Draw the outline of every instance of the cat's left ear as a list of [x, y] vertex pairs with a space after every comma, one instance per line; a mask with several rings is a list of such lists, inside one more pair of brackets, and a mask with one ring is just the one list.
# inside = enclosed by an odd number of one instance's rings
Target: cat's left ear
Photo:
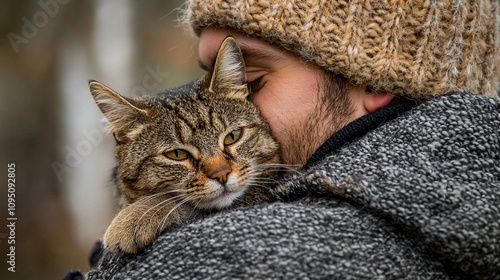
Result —
[[209, 91], [230, 98], [244, 98], [246, 99], [249, 93], [245, 80], [246, 80], [246, 75], [245, 64], [241, 50], [233, 37], [228, 36], [222, 43], [219, 49], [211, 77]]

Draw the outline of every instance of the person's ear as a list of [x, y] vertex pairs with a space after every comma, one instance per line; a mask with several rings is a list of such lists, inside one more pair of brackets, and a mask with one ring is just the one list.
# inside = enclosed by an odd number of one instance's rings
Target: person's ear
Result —
[[389, 104], [390, 102], [394, 97], [395, 96], [387, 92], [381, 91], [375, 91], [373, 92], [368, 92], [364, 94], [363, 99], [363, 103], [364, 107], [368, 112], [372, 112]]

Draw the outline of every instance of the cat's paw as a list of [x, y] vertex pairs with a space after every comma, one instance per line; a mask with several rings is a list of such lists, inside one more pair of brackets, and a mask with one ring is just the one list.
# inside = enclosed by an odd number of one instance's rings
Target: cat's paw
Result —
[[157, 223], [148, 218], [145, 218], [141, 216], [137, 217], [133, 217], [135, 213], [125, 213], [129, 211], [122, 211], [115, 218], [107, 229], [103, 237], [103, 242], [105, 249], [109, 250], [116, 254], [129, 253], [136, 253], [148, 246], [151, 245], [159, 234], [160, 229]]
[[156, 236], [156, 234], [151, 235], [149, 238], [140, 237], [144, 235], [141, 235], [129, 230], [118, 229], [112, 225], [106, 231], [103, 238], [103, 243], [106, 250], [109, 250], [116, 254], [123, 254], [136, 253], [140, 251], [146, 246], [153, 242], [153, 241]]

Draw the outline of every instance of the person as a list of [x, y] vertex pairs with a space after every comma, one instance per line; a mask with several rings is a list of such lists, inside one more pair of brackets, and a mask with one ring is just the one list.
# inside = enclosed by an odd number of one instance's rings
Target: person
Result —
[[[497, 0], [385, 1], [287, 0], [190, 0], [187, 6], [186, 18], [199, 40], [199, 61], [202, 68], [210, 70], [221, 41], [231, 34], [241, 47], [247, 68], [247, 82], [252, 91], [251, 99], [269, 122], [276, 139], [281, 143], [283, 161], [299, 169], [284, 177], [283, 184], [303, 191], [284, 201], [223, 211], [164, 232], [152, 246], [140, 254], [119, 256], [104, 255], [86, 275], [86, 279], [226, 279], [500, 279], [500, 103], [498, 99], [500, 20]], [[340, 191], [332, 195], [320, 191], [332, 186]]]

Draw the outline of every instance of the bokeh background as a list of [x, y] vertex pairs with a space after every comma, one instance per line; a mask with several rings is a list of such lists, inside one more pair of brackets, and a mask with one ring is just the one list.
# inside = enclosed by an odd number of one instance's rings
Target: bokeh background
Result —
[[[183, 0], [149, 0], [145, 1], [111, 0], [78, 1], [74, 0], [0, 0], [0, 151], [2, 182], [0, 189], [0, 279], [62, 279], [68, 270], [77, 269], [88, 271], [88, 254], [93, 244], [101, 235], [117, 211], [110, 176], [114, 165], [112, 136], [103, 134], [102, 118], [89, 93], [87, 83], [89, 79], [99, 80], [126, 96], [137, 96], [183, 84], [202, 74], [197, 65], [197, 41], [180, 22]], [[15, 216], [16, 264], [14, 273], [7, 270], [8, 238], [10, 232], [7, 226], [7, 163], [16, 163], [16, 199]]]

